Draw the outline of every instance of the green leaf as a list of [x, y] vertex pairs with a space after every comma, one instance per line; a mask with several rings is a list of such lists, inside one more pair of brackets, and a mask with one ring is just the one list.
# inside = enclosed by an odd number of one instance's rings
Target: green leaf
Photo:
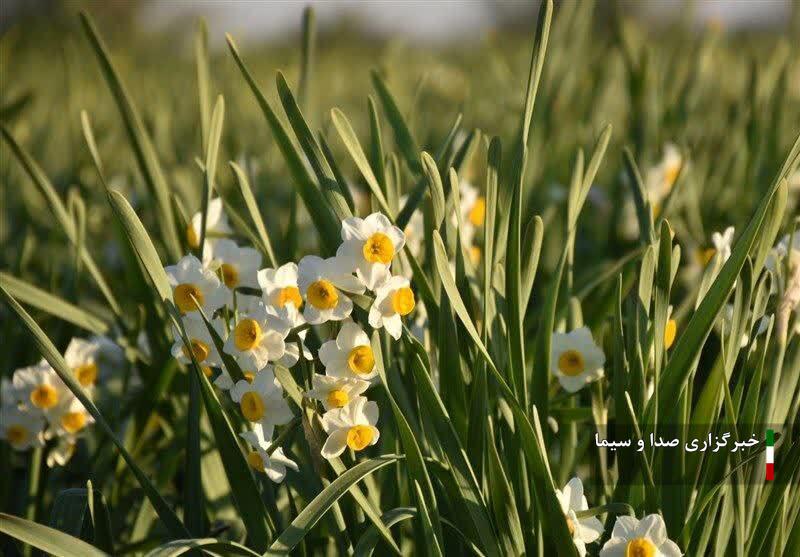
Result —
[[0, 532], [12, 537], [57, 557], [98, 557], [107, 556], [108, 554], [79, 539], [49, 527], [28, 520], [4, 513], [0, 513]]
[[272, 555], [282, 555], [289, 554], [331, 507], [353, 486], [370, 474], [387, 465], [398, 461], [403, 456], [395, 455], [384, 455], [358, 464], [342, 474], [332, 482], [303, 509], [284, 532], [271, 545], [267, 554]]
[[444, 404], [432, 381], [422, 358], [426, 352], [413, 337], [406, 335], [404, 337], [417, 354], [411, 366], [414, 375], [421, 404], [430, 414], [430, 421], [436, 429], [436, 434], [444, 450], [445, 457], [450, 464], [450, 472], [454, 478], [460, 500], [457, 504], [464, 509], [474, 533], [468, 533], [487, 555], [500, 555], [497, 539], [493, 530], [489, 511], [474, 473]]
[[244, 546], [234, 542], [226, 541], [221, 541], [214, 538], [201, 538], [197, 539], [189, 539], [175, 540], [162, 545], [148, 552], [144, 557], [177, 557], [186, 553], [199, 550], [201, 554], [217, 555], [223, 557], [260, 557], [260, 554], [251, 550]]
[[513, 491], [496, 447], [496, 441], [491, 426], [487, 428], [488, 433], [487, 446], [487, 474], [489, 490], [489, 496], [495, 519], [500, 535], [502, 546], [506, 555], [521, 555], [525, 553], [525, 543], [520, 520]]
[[0, 284], [5, 289], [16, 299], [98, 335], [103, 335], [109, 331], [109, 326], [101, 319], [90, 312], [72, 304], [25, 281], [12, 276], [4, 272], [0, 272]]
[[349, 121], [343, 112], [337, 108], [332, 108], [331, 113], [332, 121], [341, 139], [354, 161], [379, 205], [381, 209], [390, 219], [394, 219], [394, 214], [391, 210], [381, 187], [373, 172], [372, 168]]
[[315, 12], [312, 6], [307, 6], [303, 11], [302, 25], [301, 56], [300, 75], [298, 87], [298, 98], [300, 106], [304, 109], [308, 109], [309, 97], [309, 92], [311, 89], [311, 80], [313, 73], [313, 68], [316, 40], [316, 19]]
[[111, 60], [106, 47], [88, 14], [81, 12], [80, 17], [83, 28], [100, 64], [101, 69], [111, 91], [122, 118], [141, 173], [152, 195], [155, 199], [159, 216], [158, 220], [164, 242], [171, 257], [176, 259], [180, 256], [181, 250], [170, 201], [169, 189], [154, 147], [145, 129], [140, 116], [117, 72]]
[[108, 196], [109, 202], [115, 214], [123, 227], [131, 245], [138, 257], [142, 267], [151, 280], [161, 301], [171, 303], [172, 293], [165, 271], [158, 254], [146, 230], [133, 209], [121, 193], [115, 190], [108, 190]]
[[375, 364], [390, 403], [406, 458], [406, 467], [410, 482], [418, 486], [417, 498], [421, 521], [431, 524], [430, 533], [426, 527], [425, 532], [433, 536], [425, 541], [432, 548], [437, 548], [439, 553], [444, 546], [437, 501], [419, 444], [407, 420], [390, 391], [381, 346], [379, 332], [374, 331], [371, 344], [375, 360]]
[[215, 104], [211, 119], [207, 140], [207, 147], [204, 165], [204, 177], [202, 205], [201, 208], [201, 227], [200, 244], [197, 252], [202, 260], [206, 238], [207, 218], [208, 208], [213, 194], [218, 155], [224, 121], [225, 106], [224, 99], [220, 94]]
[[[368, 557], [372, 555], [379, 540], [379, 534], [376, 528], [372, 525], [361, 535], [355, 549], [355, 557]], [[418, 513], [417, 509], [412, 507], [399, 507], [387, 511], [381, 518], [384, 523], [389, 527], [393, 526], [401, 522], [415, 517]], [[471, 552], [479, 557], [484, 555], [457, 527], [447, 520], [443, 520], [443, 524], [449, 527], [457, 536], [461, 542], [465, 544], [469, 548]]]
[[293, 183], [302, 199], [316, 227], [327, 254], [335, 254], [340, 239], [339, 225], [327, 201], [317, 185], [313, 181], [299, 154], [292, 143], [283, 125], [274, 112], [245, 65], [231, 36], [226, 35], [230, 51], [247, 83], [255, 97], [265, 117], [277, 144], [283, 155], [293, 179]]
[[415, 141], [394, 99], [379, 74], [374, 69], [371, 73], [372, 82], [394, 133], [395, 141], [408, 166], [415, 175], [419, 175], [423, 172], [419, 157], [420, 150]]
[[[0, 126], [0, 133], [29, 177], [45, 200], [56, 220], [71, 243], [77, 246], [78, 238], [78, 232], [70, 215], [57, 193], [53, 185], [33, 158], [16, 142], [11, 134], [4, 126]], [[92, 257], [84, 245], [80, 249], [81, 258], [87, 269], [116, 316], [121, 315], [122, 311], [116, 299]]]
[[113, 545], [108, 510], [103, 496], [92, 488], [91, 482], [87, 482], [87, 488], [72, 488], [61, 491], [56, 497], [51, 510], [50, 521], [50, 526], [72, 536], [82, 538], [92, 538], [96, 546], [113, 553]]
[[193, 366], [193, 372], [199, 381], [201, 394], [209, 420], [236, 506], [247, 530], [249, 543], [258, 551], [264, 551], [268, 545], [271, 534], [275, 529], [267, 512], [256, 482], [239, 443], [237, 436], [222, 408], [221, 404], [205, 375], [198, 369]]
[[339, 220], [351, 217], [352, 213], [342, 189], [348, 187], [343, 183], [338, 183], [334, 176], [330, 167], [303, 115], [282, 73], [278, 72], [276, 82], [279, 96], [292, 128], [306, 157], [310, 164], [325, 195]]
[[[787, 194], [787, 182], [783, 180], [774, 186], [764, 197], [747, 227], [736, 243], [729, 258], [720, 271], [711, 287], [697, 309], [692, 315], [684, 331], [672, 349], [672, 353], [662, 376], [663, 381], [658, 387], [660, 400], [676, 400], [689, 377], [693, 362], [697, 357], [713, 325], [724, 306], [738, 275], [757, 239], [763, 233], [765, 216], [774, 196], [785, 201]], [[761, 269], [754, 269], [754, 273], [759, 273]]]
[[33, 341], [40, 353], [50, 364], [61, 379], [78, 399], [92, 416], [99, 427], [112, 441], [129, 467], [162, 521], [171, 534], [180, 537], [188, 537], [189, 534], [174, 512], [158, 492], [156, 488], [137, 465], [123, 443], [116, 436], [113, 430], [75, 378], [71, 370], [59, 352], [44, 332], [30, 316], [4, 288], [0, 288], [3, 296], [10, 307], [18, 315], [23, 326], [31, 333]]
[[256, 228], [261, 245], [263, 245], [268, 264], [273, 268], [278, 266], [278, 261], [273, 250], [272, 245], [263, 220], [254, 196], [247, 176], [235, 162], [231, 161], [229, 165], [233, 172], [251, 219]]
[[205, 18], [199, 18], [195, 35], [194, 45], [200, 116], [201, 130], [200, 128], [201, 152], [207, 151], [207, 141], [210, 117], [210, 92], [211, 88], [210, 77], [208, 47], [208, 30]]
[[519, 404], [514, 394], [494, 364], [479, 337], [471, 320], [468, 312], [461, 299], [450, 272], [441, 238], [438, 233], [434, 233], [434, 241], [436, 266], [451, 304], [478, 348], [503, 395], [511, 408], [518, 423], [521, 441], [533, 478], [531, 483], [536, 491], [537, 499], [543, 507], [545, 530], [555, 538], [555, 544], [561, 556], [575, 556], [577, 552], [569, 534], [568, 528], [555, 493], [555, 487], [546, 457], [547, 453], [543, 444], [541, 430], [538, 424], [538, 412], [534, 406], [533, 415], [537, 427], [535, 431], [527, 414]]

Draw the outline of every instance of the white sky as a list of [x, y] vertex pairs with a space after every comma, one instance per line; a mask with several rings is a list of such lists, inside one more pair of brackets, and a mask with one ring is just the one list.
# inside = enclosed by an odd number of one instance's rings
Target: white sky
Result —
[[[320, 0], [305, 2], [301, 0], [273, 0], [265, 1], [231, 0], [155, 0], [145, 6], [142, 17], [147, 26], [167, 26], [177, 21], [202, 15], [207, 19], [212, 43], [223, 43], [224, 33], [228, 32], [243, 40], [262, 41], [279, 40], [297, 32], [304, 7], [309, 4], [314, 6], [319, 27], [329, 25], [344, 17], [359, 21], [365, 31], [379, 35], [399, 34], [414, 39], [429, 41], [447, 40], [481, 35], [483, 31], [495, 25], [497, 16], [502, 13], [507, 17], [521, 11], [531, 10], [531, 2], [512, 0], [385, 0]], [[790, 0], [694, 0], [695, 19], [700, 23], [712, 19], [721, 22], [728, 28], [768, 25], [783, 22], [790, 12]], [[685, 0], [645, 0], [631, 3], [654, 19], [677, 16], [677, 11], [685, 5]]]

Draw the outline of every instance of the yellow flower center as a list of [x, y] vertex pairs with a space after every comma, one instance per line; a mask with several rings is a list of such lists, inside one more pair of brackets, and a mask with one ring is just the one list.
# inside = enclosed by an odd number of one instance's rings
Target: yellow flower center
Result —
[[192, 224], [188, 224], [186, 231], [186, 239], [187, 243], [190, 248], [195, 249], [199, 248], [200, 241], [198, 236], [194, 229], [194, 227]]
[[243, 375], [245, 380], [249, 383], [252, 383], [254, 379], [255, 375], [253, 372], [249, 371], [243, 371]]
[[234, 330], [234, 342], [237, 348], [242, 351], [250, 350], [258, 344], [261, 338], [261, 328], [256, 320], [249, 318], [244, 318], [236, 326]]
[[73, 373], [80, 384], [84, 387], [88, 387], [96, 382], [98, 374], [98, 369], [96, 364], [92, 362], [78, 366], [73, 369]]
[[676, 338], [677, 326], [675, 319], [670, 319], [666, 324], [664, 334], [664, 345], [665, 349], [669, 349], [673, 344]]
[[348, 366], [353, 373], [360, 374], [368, 374], [372, 372], [375, 362], [373, 352], [370, 346], [366, 345], [362, 345], [352, 348], [348, 355]]
[[391, 306], [394, 311], [402, 316], [407, 315], [412, 312], [415, 306], [414, 296], [412, 290], [408, 287], [401, 287], [392, 294], [391, 301]]
[[652, 206], [652, 210], [651, 210], [653, 219], [657, 219], [658, 218], [660, 214], [662, 209], [661, 204], [655, 202]]
[[356, 451], [360, 451], [369, 445], [373, 438], [373, 432], [370, 426], [357, 425], [350, 428], [347, 435], [347, 445], [352, 449]]
[[226, 286], [231, 289], [235, 288], [239, 283], [239, 273], [238, 269], [234, 266], [227, 263], [223, 263], [220, 267], [220, 272], [222, 276], [223, 281]]
[[29, 438], [30, 434], [28, 430], [24, 427], [20, 425], [10, 425], [6, 430], [6, 438], [12, 446], [18, 446], [26, 443]]
[[41, 384], [32, 391], [30, 395], [30, 401], [37, 408], [45, 410], [53, 408], [58, 403], [59, 397], [57, 390], [52, 385], [46, 384]]
[[259, 452], [254, 450], [247, 453], [247, 462], [252, 469], [258, 472], [262, 472], [264, 469], [264, 463]]
[[558, 368], [564, 375], [571, 376], [576, 376], [582, 373], [585, 368], [584, 358], [580, 352], [576, 350], [567, 350], [559, 356], [558, 363]]
[[330, 392], [327, 397], [327, 402], [331, 407], [340, 408], [344, 406], [349, 402], [349, 398], [348, 394], [344, 391], [339, 389], [335, 389]]
[[339, 293], [330, 281], [324, 279], [320, 279], [309, 286], [307, 293], [307, 300], [316, 308], [322, 310], [334, 309], [338, 303]]
[[470, 210], [468, 214], [468, 220], [475, 226], [482, 226], [485, 220], [486, 206], [485, 198], [481, 196], [482, 197], [478, 197]]
[[189, 283], [183, 283], [176, 286], [173, 295], [173, 300], [175, 304], [182, 313], [186, 313], [196, 310], [196, 304], [194, 300], [196, 300], [198, 304], [203, 305], [204, 303], [204, 297], [202, 292], [197, 285]]
[[667, 192], [672, 188], [677, 178], [681, 168], [681, 164], [673, 164], [667, 167], [664, 172], [664, 179]]
[[570, 536], [574, 536], [575, 532], [575, 525], [572, 519], [568, 517], [566, 517], [566, 521], [568, 529]]
[[206, 360], [210, 352], [208, 345], [201, 341], [193, 338], [190, 342], [191, 352], [185, 345], [181, 348], [183, 353], [186, 358], [191, 358], [192, 353], [198, 362], [202, 362]]
[[636, 538], [628, 542], [625, 552], [625, 557], [655, 557], [657, 549], [651, 541], [645, 538]]
[[66, 412], [61, 418], [61, 425], [67, 433], [74, 434], [83, 429], [86, 424], [86, 416], [84, 412], [77, 411], [79, 412]]
[[300, 292], [298, 288], [294, 286], [288, 286], [279, 290], [275, 296], [275, 305], [282, 308], [288, 303], [292, 303], [298, 310], [302, 304], [302, 300]]
[[708, 265], [716, 253], [716, 248], [706, 248], [704, 249], [698, 249], [696, 255], [699, 262], [704, 266]]
[[243, 394], [240, 402], [240, 406], [242, 413], [247, 420], [251, 422], [257, 422], [263, 418], [265, 411], [264, 403], [260, 395], [252, 390]]
[[480, 262], [482, 254], [482, 249], [478, 246], [471, 246], [469, 249], [469, 254], [470, 260], [475, 266]]
[[366, 260], [372, 263], [390, 264], [394, 255], [394, 247], [390, 238], [385, 234], [380, 232], [376, 232], [363, 244], [363, 255]]
[[209, 378], [212, 376], [213, 372], [211, 367], [209, 366], [201, 366], [201, 370], [205, 376], [205, 377]]

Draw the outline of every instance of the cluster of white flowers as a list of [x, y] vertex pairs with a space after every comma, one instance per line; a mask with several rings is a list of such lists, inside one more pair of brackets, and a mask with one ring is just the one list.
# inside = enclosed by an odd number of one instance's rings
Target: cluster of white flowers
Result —
[[[610, 539], [606, 541], [599, 553], [600, 557], [679, 557], [683, 555], [678, 546], [668, 538], [665, 523], [662, 517], [656, 513], [644, 517], [640, 520], [630, 516], [621, 516], [617, 517]], [[586, 545], [598, 541], [602, 535], [604, 528], [602, 522], [595, 517], [578, 518], [576, 514], [589, 509], [582, 482], [576, 476], [561, 490], [555, 490], [566, 519], [570, 534], [580, 557], [584, 557], [587, 553]]]
[[[49, 466], [64, 465], [72, 456], [77, 440], [95, 420], [45, 359], [36, 364], [15, 370], [10, 380], [4, 379], [1, 387], [3, 404], [0, 408], [0, 438], [5, 439], [13, 449], [20, 451], [43, 446], [52, 439], [54, 443], [48, 454], [47, 462]], [[92, 397], [96, 394], [96, 386], [123, 364], [123, 351], [107, 337], [96, 336], [90, 339], [73, 338], [65, 351], [64, 359], [87, 396]]]
[[[368, 324], [374, 329], [383, 328], [393, 339], [399, 339], [403, 331], [402, 318], [414, 311], [416, 302], [407, 277], [392, 274], [392, 264], [405, 244], [405, 234], [381, 213], [374, 213], [363, 219], [355, 217], [342, 221], [342, 241], [335, 256], [325, 259], [309, 254], [296, 263], [288, 263], [276, 268], [261, 269], [261, 255], [253, 248], [241, 247], [229, 238], [230, 230], [220, 199], [213, 200], [209, 206], [202, 260], [190, 254], [165, 269], [172, 291], [173, 302], [181, 313], [188, 346], [177, 329], [172, 354], [181, 362], [190, 363], [192, 354], [209, 379], [219, 370], [213, 382], [237, 403], [250, 429], [241, 435], [252, 448], [247, 460], [254, 469], [265, 472], [275, 483], [283, 480], [287, 468], [298, 468], [273, 441], [274, 427], [288, 424], [294, 416], [284, 397], [284, 390], [275, 375], [275, 364], [291, 368], [302, 358], [313, 361], [313, 355], [304, 343], [309, 326], [335, 322], [339, 325], [336, 338], [323, 343], [317, 356], [326, 373], [314, 375], [307, 397], [321, 401], [324, 411], [321, 422], [328, 436], [321, 452], [324, 458], [338, 457], [348, 446], [356, 452], [378, 442], [378, 406], [362, 396], [378, 373], [368, 334], [352, 320], [353, 297], [371, 291]], [[234, 382], [201, 315], [201, 309], [224, 344], [223, 352], [235, 360], [245, 378]], [[187, 244], [197, 250], [200, 246], [201, 218], [195, 214], [187, 231]], [[287, 338], [295, 330], [296, 338]]]

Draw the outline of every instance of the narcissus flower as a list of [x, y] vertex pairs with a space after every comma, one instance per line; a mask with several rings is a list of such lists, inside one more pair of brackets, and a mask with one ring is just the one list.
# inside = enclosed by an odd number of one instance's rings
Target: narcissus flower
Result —
[[650, 514], [639, 520], [629, 516], [619, 516], [616, 520], [611, 537], [605, 544], [600, 552], [600, 557], [679, 557], [683, 555], [679, 547], [667, 537], [666, 527], [663, 518], [657, 514]]
[[204, 248], [204, 264], [218, 275], [227, 288], [232, 290], [238, 287], [258, 288], [257, 273], [262, 261], [261, 254], [255, 249], [248, 247], [240, 247], [234, 241], [227, 239], [221, 239], [211, 244], [207, 243]]
[[66, 386], [47, 362], [43, 360], [39, 363], [25, 368], [17, 369], [14, 373], [12, 381], [19, 402], [33, 409], [34, 413], [45, 414], [53, 410], [71, 394]]
[[304, 317], [308, 323], [316, 325], [331, 321], [339, 321], [347, 317], [351, 314], [353, 307], [352, 300], [344, 293], [362, 294], [365, 290], [365, 286], [359, 279], [351, 274], [352, 270], [347, 262], [337, 257], [325, 259], [315, 256], [305, 256], [298, 264], [298, 284], [301, 294], [305, 297]]
[[99, 349], [98, 345], [88, 340], [80, 338], [73, 338], [65, 351], [64, 358], [67, 364], [71, 369], [76, 379], [84, 389], [90, 389], [95, 385], [98, 379], [100, 370], [97, 356]]
[[261, 424], [255, 423], [252, 430], [240, 433], [241, 437], [245, 439], [251, 448], [247, 455], [247, 462], [254, 471], [266, 473], [273, 482], [278, 483], [282, 482], [286, 475], [287, 467], [297, 471], [299, 468], [296, 462], [286, 457], [282, 448], [278, 446], [270, 455], [268, 451], [274, 428], [264, 428]]
[[14, 450], [22, 451], [43, 445], [44, 441], [42, 433], [44, 422], [41, 415], [28, 411], [23, 410], [13, 404], [0, 407], [0, 439], [6, 440]]
[[657, 210], [660, 205], [670, 192], [680, 172], [683, 162], [683, 158], [679, 150], [674, 144], [669, 143], [665, 145], [661, 161], [656, 165], [647, 171], [645, 179], [645, 184], [650, 201]]
[[347, 447], [355, 451], [360, 451], [377, 443], [380, 434], [375, 425], [378, 420], [378, 405], [373, 401], [368, 401], [363, 397], [358, 397], [344, 407], [326, 412], [322, 418], [322, 425], [328, 436], [321, 450], [321, 454], [324, 458], [329, 459], [340, 456]]
[[723, 233], [715, 232], [712, 235], [712, 242], [714, 245], [715, 254], [718, 255], [721, 263], [725, 263], [729, 258], [731, 254], [733, 239], [735, 231], [734, 227], [730, 226], [725, 229]]
[[292, 308], [299, 311], [303, 305], [303, 301], [298, 284], [298, 266], [291, 262], [276, 268], [265, 268], [257, 272], [257, 282], [263, 293], [263, 300], [266, 305], [274, 307], [279, 310], [288, 312]]
[[72, 436], [65, 436], [58, 439], [56, 445], [49, 450], [46, 461], [49, 468], [53, 468], [57, 466], [64, 466], [72, 457], [75, 451], [76, 445], [76, 438]]
[[[206, 242], [213, 242], [221, 235], [231, 234], [232, 230], [228, 222], [227, 216], [224, 212], [222, 198], [214, 198], [209, 204], [207, 212], [206, 231]], [[188, 246], [193, 249], [198, 249], [200, 244], [202, 225], [202, 212], [199, 211], [192, 216], [191, 221], [186, 231], [186, 238]]]
[[344, 407], [357, 397], [366, 391], [369, 387], [371, 383], [359, 379], [355, 379], [318, 374], [314, 374], [312, 378], [312, 389], [306, 392], [305, 396], [316, 399], [321, 401], [326, 411], [333, 409]]
[[[202, 317], [196, 313], [191, 313], [184, 317], [182, 322], [190, 347], [185, 346], [179, 331], [173, 328], [174, 343], [170, 352], [180, 363], [190, 364], [192, 353], [206, 376], [211, 377], [211, 366], [220, 366], [222, 362], [219, 354]], [[222, 339], [226, 339], [227, 335], [224, 323], [221, 318], [216, 318], [211, 321], [212, 326]]]
[[589, 329], [584, 326], [569, 333], [554, 333], [552, 338], [551, 359], [551, 371], [558, 379], [564, 389], [570, 392], [577, 392], [585, 385], [603, 376], [603, 366], [605, 362], [605, 357], [601, 348], [595, 344]]
[[88, 426], [94, 423], [94, 419], [76, 397], [72, 396], [67, 398], [64, 402], [60, 404], [51, 412], [46, 416], [51, 429], [56, 435], [61, 436], [67, 435], [71, 436], [75, 436], [79, 434]]
[[240, 380], [230, 389], [230, 395], [233, 401], [240, 405], [241, 413], [247, 421], [260, 424], [264, 429], [270, 429], [276, 425], [283, 425], [289, 422], [293, 416], [290, 408], [283, 398], [283, 391], [279, 383], [275, 378], [272, 366], [268, 366], [256, 373], [252, 381]]
[[262, 368], [269, 362], [273, 362], [282, 358], [285, 353], [285, 344], [284, 340], [290, 331], [290, 327], [286, 322], [274, 315], [268, 313], [264, 305], [259, 301], [257, 305], [239, 317], [238, 321], [231, 331], [224, 347], [225, 352], [235, 357], [242, 368], [257, 370]]
[[595, 517], [578, 519], [575, 513], [589, 509], [587, 500], [584, 495], [582, 481], [576, 477], [570, 480], [562, 490], [556, 490], [556, 494], [566, 518], [569, 531], [580, 556], [584, 557], [586, 553], [586, 545], [599, 539], [603, 532], [603, 524]]
[[376, 329], [384, 327], [394, 339], [399, 339], [402, 333], [402, 317], [407, 315], [415, 309], [415, 298], [408, 279], [401, 276], [392, 276], [375, 291], [376, 296], [369, 313], [369, 324]]
[[371, 379], [377, 375], [374, 356], [368, 335], [355, 323], [348, 319], [342, 326], [335, 340], [326, 341], [319, 349], [319, 358], [325, 368], [327, 375], [332, 377], [365, 380]]
[[[303, 302], [298, 285], [298, 266], [294, 263], [288, 263], [276, 269], [269, 268], [258, 271], [258, 281], [263, 293], [262, 298], [268, 312], [277, 316], [287, 322], [292, 329], [302, 326], [306, 321], [301, 310]], [[300, 350], [295, 342], [286, 342], [286, 352], [280, 363], [288, 367], [294, 366], [300, 358]], [[304, 358], [308, 360], [313, 359], [313, 354], [303, 345], [302, 349]], [[297, 334], [304, 343], [308, 330], [303, 330]]]
[[230, 292], [221, 282], [215, 273], [202, 265], [199, 259], [192, 255], [186, 255], [175, 265], [164, 268], [172, 291], [174, 304], [183, 315], [197, 310], [197, 302], [208, 317], [215, 311], [227, 303], [230, 297]]
[[[475, 235], [477, 229], [483, 226], [485, 220], [486, 208], [485, 198], [479, 194], [479, 191], [466, 180], [462, 180], [459, 185], [459, 191], [460, 205], [459, 207], [462, 225], [460, 232], [462, 243], [468, 251], [472, 252], [473, 243]], [[453, 214], [454, 225], [457, 222]], [[471, 258], [475, 256], [470, 253]]]
[[342, 221], [342, 243], [337, 251], [337, 256], [347, 263], [351, 271], [355, 272], [368, 289], [374, 290], [389, 277], [389, 269], [393, 260], [402, 248], [405, 242], [404, 233], [398, 227], [393, 225], [386, 216], [381, 213], [373, 213], [364, 219], [352, 217]]

